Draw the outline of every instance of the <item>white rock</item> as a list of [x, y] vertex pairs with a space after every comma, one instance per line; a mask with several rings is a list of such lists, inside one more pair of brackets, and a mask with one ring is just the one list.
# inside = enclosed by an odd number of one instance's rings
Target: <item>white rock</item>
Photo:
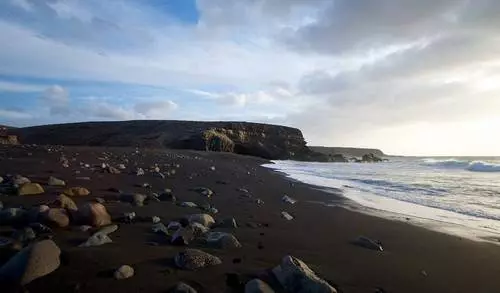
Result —
[[153, 224], [160, 223], [161, 221], [160, 217], [157, 216], [153, 216], [152, 219]]
[[133, 275], [134, 277], [134, 270], [131, 266], [127, 265], [122, 265], [121, 267], [117, 269], [114, 273], [114, 277], [115, 279], [120, 280], [131, 278]]
[[285, 194], [282, 198], [282, 201], [286, 203], [293, 204], [295, 204], [297, 201], [294, 199], [286, 195]]
[[289, 212], [282, 211], [281, 214], [284, 219], [289, 220], [289, 221], [294, 219], [295, 218], [288, 213]]
[[205, 214], [192, 214], [194, 215], [190, 215], [188, 219], [190, 223], [199, 223], [206, 227], [209, 227], [215, 223], [215, 221], [211, 215]]
[[79, 247], [90, 247], [103, 245], [108, 243], [112, 243], [112, 241], [110, 237], [108, 235], [100, 233], [96, 233], [87, 239], [87, 241], [79, 245]]
[[180, 205], [181, 207], [185, 207], [194, 208], [198, 207], [198, 205], [192, 202], [183, 202]]

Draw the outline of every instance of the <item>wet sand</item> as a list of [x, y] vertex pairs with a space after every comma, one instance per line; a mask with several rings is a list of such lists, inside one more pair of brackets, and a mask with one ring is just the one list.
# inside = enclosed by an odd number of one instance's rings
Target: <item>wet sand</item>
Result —
[[[307, 185], [289, 181], [279, 174], [260, 166], [267, 161], [250, 157], [228, 154], [165, 150], [141, 150], [139, 154], [133, 154], [135, 149], [117, 148], [65, 147], [62, 151], [70, 161], [70, 168], [64, 168], [59, 162], [61, 151], [47, 152], [47, 147], [10, 147], [0, 146], [0, 175], [20, 174], [44, 185], [45, 195], [19, 196], [0, 196], [5, 207], [38, 205], [51, 202], [64, 188], [45, 186], [49, 175], [64, 179], [68, 186], [84, 186], [92, 192], [90, 196], [74, 199], [79, 204], [99, 196], [107, 200], [105, 205], [112, 216], [117, 217], [124, 212], [132, 211], [145, 218], [160, 216], [163, 223], [191, 214], [200, 213], [198, 209], [180, 207], [170, 202], [151, 202], [143, 207], [134, 207], [129, 204], [116, 201], [118, 194], [107, 190], [114, 187], [125, 192], [148, 193], [170, 188], [179, 201], [204, 202], [208, 200], [190, 189], [200, 186], [211, 188], [216, 193], [210, 201], [220, 212], [213, 217], [219, 219], [234, 217], [239, 225], [237, 229], [214, 229], [233, 233], [244, 247], [237, 249], [212, 249], [197, 245], [193, 246], [218, 256], [223, 260], [223, 264], [194, 272], [179, 270], [173, 264], [172, 258], [182, 247], [173, 246], [164, 239], [151, 233], [151, 222], [119, 223], [119, 230], [111, 235], [113, 243], [98, 247], [84, 248], [76, 247], [90, 235], [73, 228], [55, 230], [54, 240], [63, 251], [62, 264], [56, 271], [27, 285], [28, 292], [165, 292], [178, 281], [184, 281], [202, 292], [241, 292], [241, 288], [228, 281], [228, 275], [237, 274], [241, 282], [264, 273], [278, 264], [283, 256], [289, 254], [301, 259], [341, 292], [361, 293], [390, 292], [404, 293], [459, 292], [500, 292], [500, 246], [463, 239], [413, 226], [408, 223], [388, 220], [336, 207], [327, 207], [317, 202], [342, 202], [342, 197], [317, 190]], [[111, 174], [81, 168], [79, 162], [100, 166], [103, 150], [113, 154], [108, 162], [113, 165], [123, 163], [122, 157], [128, 158], [127, 171], [134, 171], [136, 165], [145, 169], [156, 163], [164, 170], [174, 169], [163, 164], [180, 165], [175, 175], [162, 179], [147, 172], [143, 177], [131, 173]], [[380, 240], [385, 251], [379, 252], [353, 245], [352, 241], [361, 235]], [[135, 268], [135, 276], [127, 280], [117, 281], [109, 274], [124, 263]], [[284, 193], [299, 201], [293, 205], [284, 203], [281, 199]], [[295, 217], [291, 222], [280, 216], [280, 211], [286, 211]], [[253, 198], [246, 197], [238, 188], [247, 188]], [[3, 234], [9, 233], [12, 227], [4, 225], [1, 230]], [[134, 185], [151, 183], [151, 190]], [[265, 202], [261, 205], [254, 203], [257, 198]], [[92, 180], [80, 180], [76, 177], [90, 177]], [[0, 292], [7, 288], [0, 285]]]

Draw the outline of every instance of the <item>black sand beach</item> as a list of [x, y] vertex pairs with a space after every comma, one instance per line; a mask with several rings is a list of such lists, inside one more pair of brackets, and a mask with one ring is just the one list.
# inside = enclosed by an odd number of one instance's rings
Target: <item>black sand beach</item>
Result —
[[[48, 147], [0, 146], [0, 175], [20, 174], [44, 186], [45, 195], [0, 195], [4, 208], [51, 203], [65, 188], [46, 186], [48, 176], [64, 179], [68, 187], [83, 186], [91, 191], [91, 195], [73, 198], [79, 205], [100, 196], [106, 200], [104, 204], [115, 220], [125, 212], [133, 211], [146, 220], [128, 224], [117, 222], [120, 228], [110, 236], [114, 242], [102, 246], [83, 248], [77, 246], [88, 238], [89, 233], [79, 231], [77, 225], [54, 230], [53, 239], [62, 250], [62, 264], [57, 270], [28, 284], [24, 290], [31, 292], [165, 292], [180, 280], [188, 283], [200, 292], [242, 292], [244, 283], [254, 277], [269, 278], [268, 270], [278, 265], [285, 255], [292, 255], [304, 261], [319, 275], [332, 284], [338, 292], [351, 293], [393, 292], [397, 293], [500, 292], [500, 246], [472, 241], [431, 231], [406, 223], [387, 220], [351, 211], [338, 207], [327, 207], [316, 202], [340, 202], [342, 198], [299, 183], [292, 183], [279, 174], [261, 166], [266, 160], [232, 154], [165, 150], [140, 150], [137, 155], [134, 148], [77, 147], [54, 148], [48, 153]], [[192, 272], [176, 268], [172, 259], [176, 253], [185, 248], [169, 244], [167, 238], [151, 234], [151, 216], [159, 216], [165, 225], [184, 216], [202, 212], [195, 208], [181, 207], [171, 202], [148, 202], [144, 207], [135, 207], [117, 200], [119, 194], [108, 190], [112, 189], [145, 194], [171, 188], [178, 201], [209, 202], [219, 210], [214, 219], [235, 218], [240, 227], [234, 229], [218, 228], [213, 230], [233, 233], [243, 246], [233, 249], [212, 249], [197, 243], [189, 245], [220, 257], [223, 264]], [[379, 252], [351, 244], [360, 234], [383, 242], [384, 252]], [[146, 172], [142, 177], [133, 173], [138, 166], [147, 169], [157, 163], [162, 171], [175, 169], [176, 173], [163, 179]], [[111, 276], [114, 270], [125, 263], [136, 269], [133, 278], [117, 281]], [[122, 163], [128, 167], [120, 174], [102, 173], [99, 166], [104, 162], [114, 165]], [[191, 190], [199, 186], [208, 187], [216, 193], [210, 200]], [[0, 292], [21, 290], [5, 283], [0, 285]], [[282, 202], [284, 193], [299, 201], [293, 205]], [[3, 235], [9, 236], [14, 228], [9, 224], [0, 227]], [[69, 159], [69, 167], [65, 169], [59, 161], [62, 153]], [[282, 210], [289, 213], [295, 218], [288, 222], [281, 215]], [[96, 170], [80, 167], [80, 162], [96, 166]], [[277, 292], [281, 292], [279, 286], [268, 280]], [[135, 186], [150, 183], [151, 189]], [[248, 197], [240, 188], [246, 188], [252, 197]], [[90, 180], [81, 180], [76, 177], [90, 177]], [[262, 199], [263, 204], [257, 204], [255, 199]], [[105, 162], [98, 157], [110, 157]]]

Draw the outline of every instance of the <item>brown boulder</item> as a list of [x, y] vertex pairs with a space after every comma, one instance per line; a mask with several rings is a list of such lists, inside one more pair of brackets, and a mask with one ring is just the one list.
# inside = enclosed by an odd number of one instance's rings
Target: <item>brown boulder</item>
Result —
[[45, 193], [43, 188], [40, 184], [36, 183], [26, 183], [19, 187], [18, 191], [18, 195], [22, 196], [23, 195], [36, 195]]
[[78, 208], [75, 202], [69, 197], [63, 194], [60, 194], [57, 198], [55, 202], [56, 206], [57, 204], [59, 208], [66, 209], [70, 211], [77, 211], [78, 209]]
[[66, 211], [65, 209], [56, 208], [52, 208], [43, 214], [43, 218], [47, 225], [51, 226], [55, 226], [63, 228], [69, 226], [70, 221]]
[[70, 196], [86, 196], [90, 194], [90, 191], [87, 189], [83, 187], [71, 187], [73, 188], [69, 188], [64, 191], [64, 194]]
[[93, 226], [98, 227], [109, 225], [111, 224], [111, 217], [107, 211], [104, 205], [94, 202], [89, 202], [84, 205], [80, 210], [80, 214], [83, 220], [87, 223]]

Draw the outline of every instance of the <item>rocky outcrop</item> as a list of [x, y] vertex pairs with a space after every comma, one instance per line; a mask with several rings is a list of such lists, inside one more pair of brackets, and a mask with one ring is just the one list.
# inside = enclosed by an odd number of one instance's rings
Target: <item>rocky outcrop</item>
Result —
[[378, 157], [382, 157], [386, 155], [382, 151], [378, 149], [362, 148], [337, 147], [329, 147], [313, 146], [308, 147], [313, 151], [321, 153], [327, 155], [335, 156], [336, 155], [342, 155], [348, 157], [357, 157], [361, 158], [363, 156], [368, 154], [372, 154]]
[[205, 122], [183, 121], [148, 121], [95, 122], [49, 125], [14, 129], [16, 133], [24, 143], [31, 144], [109, 146], [121, 146], [159, 148], [188, 149], [204, 151], [231, 152], [239, 154], [261, 157], [267, 159], [284, 159], [325, 161], [329, 159], [325, 155], [311, 151], [307, 146], [302, 134], [299, 129], [282, 126], [242, 122]]

